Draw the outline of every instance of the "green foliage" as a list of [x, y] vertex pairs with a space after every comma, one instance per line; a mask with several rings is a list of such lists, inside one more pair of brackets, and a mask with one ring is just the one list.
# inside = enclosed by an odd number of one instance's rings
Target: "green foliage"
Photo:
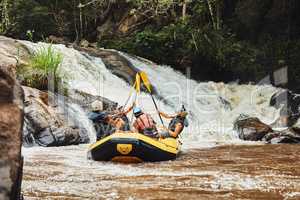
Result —
[[28, 86], [44, 90], [48, 89], [48, 84], [53, 84], [55, 89], [55, 87], [59, 86], [57, 85], [62, 83], [62, 78], [58, 73], [58, 69], [60, 65], [62, 62], [63, 58], [61, 54], [54, 51], [52, 46], [50, 45], [47, 47], [43, 47], [36, 51], [32, 56], [28, 65], [21, 68], [22, 69], [18, 72], [19, 76], [23, 78], [23, 84], [27, 85]]
[[[0, 26], [0, 32], [12, 37], [37, 41], [52, 35], [65, 38], [70, 41], [79, 41], [84, 38], [91, 42], [98, 42], [100, 47], [113, 48], [144, 57], [161, 64], [167, 64], [184, 72], [187, 67], [191, 67], [192, 77], [198, 80], [231, 81], [239, 79], [241, 82], [258, 81], [270, 74], [275, 70], [284, 66], [288, 66], [290, 71], [289, 79], [291, 84], [288, 88], [300, 90], [300, 70], [298, 70], [300, 62], [300, 17], [299, 13], [300, 1], [282, 1], [282, 7], [278, 6], [278, 1], [224, 0], [213, 0], [207, 1], [199, 0], [185, 0], [186, 10], [183, 9], [184, 1], [180, 0], [98, 0], [94, 1], [88, 0], [63, 0], [59, 1], [47, 0], [2, 0], [0, 4], [0, 11], [3, 17]], [[35, 30], [34, 34], [30, 32], [26, 34], [26, 30]], [[182, 17], [185, 12], [184, 20]]]
[[26, 35], [29, 40], [33, 42], [33, 36], [34, 30], [27, 30]]
[[159, 30], [154, 30], [153, 28], [149, 27], [142, 31], [122, 40], [112, 40], [118, 42], [102, 41], [101, 45], [103, 45], [108, 48], [113, 48], [118, 49], [141, 56], [162, 64], [168, 64], [180, 70], [184, 71], [187, 67], [191, 67], [193, 77], [199, 79], [208, 79], [220, 77], [220, 73], [223, 72], [234, 74], [238, 74], [253, 65], [253, 60], [256, 56], [256, 51], [246, 43], [240, 42], [226, 29], [218, 31], [216, 30], [212, 30], [210, 25], [203, 26], [201, 27], [193, 26], [193, 22], [189, 18], [184, 21], [180, 20], [177, 22], [168, 25]]

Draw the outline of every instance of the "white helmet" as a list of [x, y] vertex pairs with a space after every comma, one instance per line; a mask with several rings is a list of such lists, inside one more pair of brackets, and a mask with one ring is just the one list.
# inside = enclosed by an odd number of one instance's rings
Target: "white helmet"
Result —
[[94, 101], [91, 105], [93, 111], [102, 111], [103, 109], [103, 102], [98, 100]]

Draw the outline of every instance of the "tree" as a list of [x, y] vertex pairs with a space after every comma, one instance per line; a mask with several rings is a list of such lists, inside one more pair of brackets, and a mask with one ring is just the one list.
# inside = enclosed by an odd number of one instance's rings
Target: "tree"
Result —
[[5, 33], [9, 27], [10, 23], [9, 14], [9, 4], [8, 0], [2, 0], [0, 5], [1, 13], [1, 20], [0, 29], [0, 33]]

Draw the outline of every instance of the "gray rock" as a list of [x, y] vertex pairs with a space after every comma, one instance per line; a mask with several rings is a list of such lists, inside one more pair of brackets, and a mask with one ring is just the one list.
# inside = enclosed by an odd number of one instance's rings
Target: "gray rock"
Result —
[[245, 115], [240, 115], [242, 116], [238, 117], [234, 124], [234, 129], [238, 132], [239, 136], [240, 139], [254, 141], [263, 141], [267, 143], [275, 144], [282, 143], [300, 143], [300, 128], [295, 127], [291, 127], [284, 130], [277, 131], [272, 129], [269, 125], [265, 124], [258, 119], [259, 118], [255, 118]]
[[[89, 142], [88, 132], [81, 127], [76, 126], [77, 123], [72, 119], [77, 117], [71, 118], [69, 116], [68, 109], [69, 105], [68, 101], [64, 102], [60, 102], [60, 98], [54, 94], [50, 92], [46, 93], [33, 88], [23, 86], [24, 91], [25, 95], [25, 123], [24, 130], [23, 139], [25, 146], [31, 146], [37, 144], [43, 146], [60, 146], [77, 144]], [[66, 96], [63, 100], [67, 99]]]
[[15, 72], [18, 59], [14, 57], [17, 53], [17, 48], [15, 44], [15, 40], [10, 39], [0, 36], [0, 199], [8, 200], [9, 199], [15, 199], [20, 198], [22, 173], [22, 168], [21, 145], [21, 139], [23, 123], [23, 93], [19, 84], [16, 80]]
[[75, 46], [74, 48], [78, 50], [86, 53], [90, 55], [90, 56], [99, 57], [101, 58], [108, 69], [115, 75], [123, 79], [130, 84], [133, 84], [134, 80], [135, 80], [135, 76], [138, 71], [133, 65], [133, 64], [128, 61], [124, 56], [120, 55], [117, 51], [104, 49], [98, 49], [85, 47], [81, 47]]
[[280, 131], [275, 131], [266, 135], [263, 139], [265, 141], [272, 144], [285, 143], [300, 143], [300, 129], [296, 127], [290, 127], [290, 128]]
[[257, 141], [262, 140], [263, 137], [267, 134], [273, 131], [270, 126], [267, 125], [262, 122], [257, 118], [252, 117], [244, 115], [242, 115], [238, 117], [234, 123], [234, 128], [238, 133], [240, 139], [253, 141]]

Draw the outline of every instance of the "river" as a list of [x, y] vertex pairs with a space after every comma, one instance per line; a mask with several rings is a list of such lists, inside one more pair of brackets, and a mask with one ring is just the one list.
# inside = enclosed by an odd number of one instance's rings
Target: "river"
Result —
[[[272, 123], [278, 118], [279, 110], [269, 106], [269, 101], [271, 97], [278, 89], [268, 85], [240, 85], [236, 83], [228, 84], [209, 82], [197, 82], [178, 72], [167, 66], [161, 66], [124, 55], [137, 68], [147, 73], [159, 96], [156, 96], [160, 110], [168, 112], [175, 112], [183, 103], [189, 112], [190, 126], [182, 133], [183, 149], [177, 160], [157, 163], [123, 164], [96, 162], [87, 160], [87, 154], [88, 145], [44, 148], [36, 147], [22, 149], [25, 160], [24, 169], [24, 176], [22, 190], [26, 199], [168, 199], [300, 199], [300, 146], [294, 145], [265, 145], [260, 143], [246, 142], [239, 140], [237, 134], [233, 128], [233, 122], [241, 113], [257, 117], [267, 124]], [[52, 45], [55, 49], [63, 54], [64, 59], [59, 73], [68, 77], [66, 81], [68, 88], [86, 92], [91, 94], [104, 96], [122, 105], [127, 99], [130, 87], [125, 81], [114, 75], [108, 70], [100, 58], [92, 57], [62, 45]], [[150, 97], [142, 92], [138, 105], [151, 114], [159, 121]], [[81, 126], [87, 130], [91, 130], [91, 125], [82, 111], [80, 115]], [[36, 44], [22, 41], [31, 51], [47, 44], [42, 43]], [[94, 131], [90, 131], [91, 142], [95, 140], [95, 135]], [[75, 108], [70, 114], [77, 118], [78, 113]]]
[[177, 160], [157, 163], [123, 164], [90, 161], [86, 159], [87, 145], [45, 148], [38, 147], [30, 148], [24, 148], [25, 161], [23, 185], [23, 191], [25, 199], [109, 199], [166, 199], [170, 200], [175, 199], [300, 199], [300, 145], [254, 145], [231, 145], [199, 149], [187, 149], [183, 151]]

